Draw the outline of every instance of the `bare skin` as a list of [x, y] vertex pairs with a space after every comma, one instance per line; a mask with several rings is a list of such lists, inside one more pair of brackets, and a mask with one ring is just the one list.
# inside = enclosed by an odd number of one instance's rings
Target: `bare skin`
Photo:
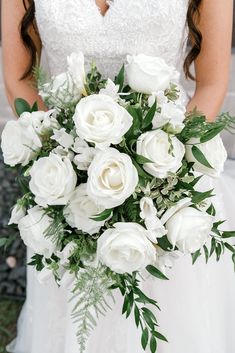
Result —
[[[203, 36], [202, 50], [195, 63], [196, 75], [196, 88], [195, 93], [188, 105], [187, 110], [191, 111], [195, 106], [206, 114], [208, 121], [212, 121], [216, 118], [225, 97], [228, 83], [231, 55], [233, 0], [204, 0], [201, 9], [201, 15], [199, 28]], [[2, 38], [4, 75], [6, 91], [9, 102], [12, 106], [16, 97], [22, 97], [31, 103], [37, 100], [39, 104], [40, 109], [46, 109], [40, 97], [37, 92], [33, 87], [33, 79], [20, 80], [29, 62], [29, 55], [21, 40], [18, 28], [21, 20], [25, 11], [22, 2], [18, 0], [2, 0]], [[103, 16], [108, 10], [108, 6], [104, 0], [96, 0], [97, 5]], [[31, 34], [38, 49], [39, 54], [41, 50], [41, 40], [32, 28]]]

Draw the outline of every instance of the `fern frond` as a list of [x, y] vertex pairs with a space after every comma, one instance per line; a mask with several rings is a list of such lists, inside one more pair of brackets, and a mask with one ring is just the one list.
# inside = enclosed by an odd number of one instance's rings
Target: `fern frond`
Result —
[[96, 268], [92, 267], [87, 267], [78, 274], [77, 282], [73, 292], [74, 294], [70, 301], [77, 300], [72, 313], [72, 318], [74, 323], [78, 323], [77, 336], [80, 352], [83, 353], [86, 348], [86, 342], [92, 330], [96, 327], [98, 318], [105, 315], [107, 311], [112, 309], [111, 305], [115, 302], [112, 292], [109, 288], [113, 283], [112, 279], [107, 274], [106, 270], [107, 269], [100, 265]]

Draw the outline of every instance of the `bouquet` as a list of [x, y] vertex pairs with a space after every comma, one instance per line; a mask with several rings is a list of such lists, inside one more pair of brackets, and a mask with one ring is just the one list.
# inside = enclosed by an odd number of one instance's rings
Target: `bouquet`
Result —
[[[179, 75], [175, 68], [167, 65], [161, 58], [142, 55], [129, 56], [114, 80], [104, 79], [93, 63], [89, 72], [85, 72], [83, 53], [73, 53], [68, 59], [68, 71], [43, 82], [41, 72], [37, 73], [40, 93], [50, 111], [38, 111], [36, 102], [32, 107], [22, 99], [16, 99], [15, 108], [20, 118], [16, 121], [9, 121], [4, 128], [1, 144], [5, 163], [18, 171], [18, 181], [23, 194], [14, 207], [9, 224], [13, 227], [17, 227], [24, 242], [35, 254], [30, 262], [39, 272], [39, 281], [45, 281], [53, 277], [59, 286], [69, 288], [76, 303], [72, 315], [77, 324], [77, 333], [80, 352], [84, 352], [87, 338], [100, 315], [105, 315], [115, 299], [114, 292], [119, 289], [123, 297], [122, 314], [128, 318], [132, 313], [137, 327], [142, 331], [141, 342], [144, 351], [148, 346], [152, 353], [156, 352], [158, 340], [168, 341], [159, 331], [156, 313], [159, 307], [156, 298], [151, 298], [141, 290], [141, 283], [150, 276], [160, 280], [168, 280], [166, 273], [180, 254], [191, 254], [193, 263], [204, 254], [206, 263], [213, 254], [219, 260], [225, 250], [230, 251], [235, 265], [235, 247], [228, 239], [235, 236], [234, 231], [223, 231], [219, 228], [223, 222], [216, 218], [216, 211], [213, 205], [213, 190], [201, 191], [198, 185], [204, 176], [219, 177], [227, 156], [219, 133], [224, 129], [232, 129], [235, 119], [224, 113], [213, 123], [207, 122], [205, 116], [196, 110], [187, 114], [183, 101], [183, 93], [178, 82]], [[9, 243], [9, 239], [2, 239], [0, 244]]]

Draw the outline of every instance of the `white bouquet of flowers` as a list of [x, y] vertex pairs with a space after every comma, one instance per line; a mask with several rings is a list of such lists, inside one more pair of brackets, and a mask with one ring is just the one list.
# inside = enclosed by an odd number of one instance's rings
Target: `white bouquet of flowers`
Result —
[[213, 123], [208, 123], [203, 115], [195, 110], [188, 115], [182, 103], [177, 71], [159, 58], [142, 55], [129, 56], [114, 81], [102, 77], [94, 64], [86, 75], [82, 53], [73, 53], [68, 59], [68, 70], [46, 83], [39, 83], [40, 93], [50, 110], [46, 112], [37, 111], [37, 103], [32, 107], [22, 99], [16, 99], [15, 107], [20, 119], [16, 121], [9, 121], [4, 128], [1, 143], [5, 164], [18, 169], [18, 180], [22, 190], [22, 196], [13, 209], [10, 224], [16, 225], [25, 244], [36, 252], [30, 264], [40, 271], [39, 279], [44, 282], [53, 275], [58, 285], [70, 287], [77, 302], [72, 315], [78, 323], [78, 340], [80, 352], [84, 351], [87, 337], [97, 320], [94, 316], [94, 309], [97, 316], [104, 315], [110, 304], [108, 298], [112, 298], [114, 290], [119, 289], [124, 299], [123, 312], [128, 318], [133, 311], [136, 324], [142, 331], [141, 343], [144, 350], [149, 346], [152, 353], [156, 352], [157, 340], [167, 340], [158, 330], [156, 315], [157, 302], [142, 291], [140, 285], [147, 274], [162, 280], [167, 280], [167, 270], [180, 253], [192, 255], [193, 263], [204, 253], [207, 262], [214, 253], [218, 260], [226, 249], [231, 252], [235, 264], [235, 248], [227, 239], [235, 236], [235, 232], [220, 231], [221, 222], [215, 218], [216, 212], [212, 202], [213, 190], [200, 192], [197, 188], [198, 181], [205, 175], [216, 177], [223, 171], [226, 154], [219, 132], [231, 125], [231, 118], [226, 113]]

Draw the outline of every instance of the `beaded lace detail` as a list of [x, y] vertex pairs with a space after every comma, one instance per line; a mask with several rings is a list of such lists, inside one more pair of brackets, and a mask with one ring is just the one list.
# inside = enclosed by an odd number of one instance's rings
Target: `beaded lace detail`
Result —
[[48, 61], [49, 68], [51, 74], [57, 74], [65, 70], [66, 64], [66, 58], [71, 52], [81, 50], [85, 55], [87, 62], [95, 61], [101, 73], [110, 78], [119, 70], [127, 54], [134, 54], [143, 53], [147, 55], [161, 56], [170, 64], [181, 68], [185, 52], [185, 44], [187, 35], [186, 22], [186, 16], [188, 5], [188, 0], [108, 0], [109, 8], [104, 17], [100, 12], [95, 0], [35, 0], [36, 10], [36, 17], [39, 30]]

